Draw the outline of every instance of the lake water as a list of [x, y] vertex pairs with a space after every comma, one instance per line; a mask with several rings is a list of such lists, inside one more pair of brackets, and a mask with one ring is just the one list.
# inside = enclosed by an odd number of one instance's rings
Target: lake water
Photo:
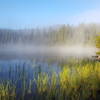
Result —
[[91, 58], [94, 54], [95, 56], [96, 49], [93, 47], [74, 46], [54, 46], [56, 47], [35, 46], [37, 47], [31, 46], [13, 45], [14, 46], [10, 45], [5, 47], [0, 48], [0, 79], [6, 79], [6, 80], [10, 78], [13, 79], [17, 79], [19, 77], [20, 73], [24, 71], [28, 78], [37, 77], [38, 73], [42, 72], [44, 73], [48, 73], [49, 75], [53, 73], [53, 72], [58, 73], [60, 72], [61, 68], [62, 67], [58, 64], [64, 61], [65, 60], [66, 62], [69, 57], [85, 58]]

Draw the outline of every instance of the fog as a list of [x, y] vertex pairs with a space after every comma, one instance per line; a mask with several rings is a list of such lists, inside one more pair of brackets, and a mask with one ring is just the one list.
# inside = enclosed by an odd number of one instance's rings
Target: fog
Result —
[[81, 24], [77, 26], [67, 25], [62, 25], [54, 26], [46, 28], [41, 29], [37, 28], [35, 29], [17, 30], [13, 30], [1, 29], [0, 32], [0, 59], [8, 59], [13, 58], [11, 59], [20, 58], [25, 58], [29, 59], [38, 58], [52, 58], [50, 57], [57, 58], [76, 57], [91, 57], [95, 55], [96, 54], [95, 39], [95, 38], [100, 31], [100, 25], [98, 24]]
[[31, 58], [38, 57], [36, 58], [49, 57], [60, 57], [58, 58], [67, 57], [91, 57], [95, 55], [96, 49], [95, 47], [91, 46], [86, 46], [80, 45], [76, 44], [78, 45], [74, 45], [68, 46], [69, 45], [55, 46], [48, 46], [40, 45], [42, 46], [27, 45], [7, 45], [6, 47], [0, 48], [0, 58], [8, 58], [6, 59], [14, 58], [12, 59], [17, 58]]

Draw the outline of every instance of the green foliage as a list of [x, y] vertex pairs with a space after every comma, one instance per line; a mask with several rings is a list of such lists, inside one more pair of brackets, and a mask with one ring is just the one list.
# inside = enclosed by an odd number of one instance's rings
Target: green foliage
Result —
[[97, 48], [100, 48], [100, 36], [97, 36], [96, 39], [96, 44]]
[[97, 37], [96, 35], [96, 46], [98, 49], [98, 51], [96, 52], [99, 56], [100, 54], [100, 33]]
[[94, 66], [90, 64], [87, 64], [81, 67], [79, 66], [72, 68], [68, 67], [64, 67], [64, 68], [60, 74], [60, 86], [62, 95], [66, 98], [66, 96], [72, 100], [79, 100], [83, 98], [83, 100], [84, 100], [88, 99], [92, 94], [92, 98], [96, 98], [96, 93], [98, 89], [99, 91], [100, 87], [100, 84], [99, 86], [100, 82], [99, 76], [100, 74], [99, 75], [100, 71], [99, 73], [100, 69], [100, 63], [96, 63], [96, 65]]
[[[100, 100], [100, 98], [98, 99], [97, 98], [100, 94], [98, 94], [98, 91], [100, 91], [100, 64], [99, 62], [95, 62], [86, 60], [87, 61], [83, 60], [75, 61], [74, 59], [69, 63], [65, 64], [60, 73], [59, 74], [53, 73], [50, 75], [47, 73], [39, 73], [37, 78], [30, 79], [29, 82], [28, 87], [25, 80], [26, 75], [25, 73], [23, 77], [25, 78], [18, 79], [22, 81], [21, 88], [22, 86], [20, 93], [20, 97], [18, 98], [16, 93], [17, 85], [12, 82], [14, 81], [0, 81], [0, 100], [25, 100], [25, 97], [28, 96], [29, 100], [33, 100], [33, 97], [34, 98], [33, 86], [35, 82], [36, 83], [36, 87], [35, 92], [36, 90], [36, 94], [35, 96], [38, 97], [34, 99], [35, 100], [86, 100], [91, 99], [95, 100]], [[73, 64], [71, 63], [74, 62]], [[72, 66], [74, 67], [71, 67]]]
[[36, 80], [38, 92], [41, 94], [41, 93], [45, 93], [48, 89], [48, 75], [44, 74], [39, 74], [38, 77], [38, 79]]
[[9, 99], [14, 100], [15, 100], [16, 96], [16, 90], [15, 86], [11, 84], [8, 82], [6, 83], [1, 83], [0, 86], [0, 100], [11, 100]]

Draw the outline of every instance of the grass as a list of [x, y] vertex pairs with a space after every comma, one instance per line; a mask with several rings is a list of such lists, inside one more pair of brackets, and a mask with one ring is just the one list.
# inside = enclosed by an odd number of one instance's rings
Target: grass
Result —
[[[73, 59], [64, 64], [63, 65], [61, 72], [58, 74], [54, 73], [50, 76], [48, 73], [44, 73], [40, 72], [39, 73], [37, 78], [33, 77], [33, 78], [29, 80], [26, 78], [28, 78], [26, 73], [24, 68], [24, 66], [22, 71], [19, 71], [21, 76], [22, 77], [17, 78], [16, 82], [13, 82], [13, 78], [12, 80], [0, 80], [0, 100], [100, 100], [100, 63], [95, 61], [85, 60], [77, 60]], [[10, 71], [9, 75], [11, 78], [11, 68]], [[1, 70], [0, 72], [2, 72]], [[16, 73], [18, 73], [17, 71]]]
[[96, 99], [97, 95], [97, 93], [100, 89], [100, 64], [98, 63], [96, 63], [95, 66], [91, 65], [92, 64], [87, 64], [81, 67], [79, 66], [75, 67], [71, 69], [69, 67], [65, 67], [61, 73], [60, 74], [60, 87], [63, 95], [65, 93], [65, 95], [64, 95], [67, 99], [67, 97], [71, 98], [71, 100], [81, 100], [83, 97], [83, 100], [86, 100], [90, 98]]

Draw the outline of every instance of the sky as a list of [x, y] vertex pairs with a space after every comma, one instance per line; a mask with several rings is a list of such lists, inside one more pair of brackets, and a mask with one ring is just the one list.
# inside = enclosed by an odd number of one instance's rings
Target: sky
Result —
[[0, 28], [15, 29], [36, 28], [34, 27], [46, 27], [56, 25], [64, 24], [77, 25], [81, 23], [100, 23], [100, 0], [0, 0]]

